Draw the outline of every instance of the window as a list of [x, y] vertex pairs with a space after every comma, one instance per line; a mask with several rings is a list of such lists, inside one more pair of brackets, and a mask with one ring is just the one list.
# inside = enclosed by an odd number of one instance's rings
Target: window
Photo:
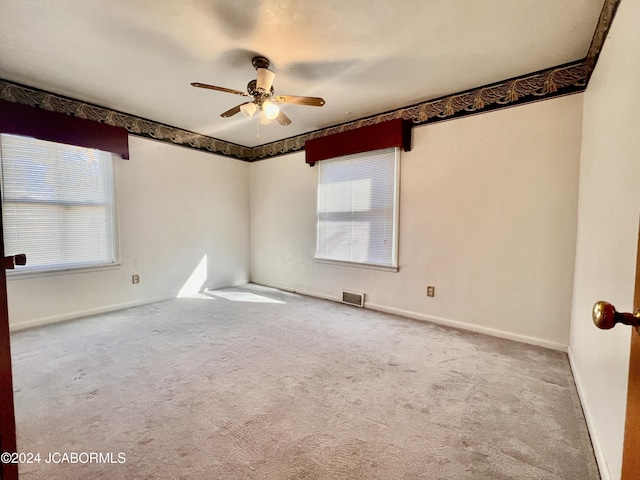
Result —
[[28, 261], [25, 270], [34, 271], [76, 268], [114, 264], [117, 260], [115, 235], [113, 167], [112, 154], [98, 150], [62, 144], [20, 136], [1, 134], [0, 147], [4, 235], [6, 254], [26, 253]]
[[325, 160], [318, 162], [317, 257], [318, 259], [397, 268], [397, 228], [398, 206], [399, 164], [399, 148], [392, 148], [370, 152], [361, 153]]

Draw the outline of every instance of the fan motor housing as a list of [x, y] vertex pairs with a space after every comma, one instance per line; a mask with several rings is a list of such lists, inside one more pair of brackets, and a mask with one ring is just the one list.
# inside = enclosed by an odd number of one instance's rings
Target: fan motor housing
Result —
[[263, 68], [268, 69], [270, 64], [270, 62], [266, 57], [262, 56], [256, 56], [252, 58], [252, 64], [256, 70], [259, 68]]
[[274, 94], [274, 90], [273, 85], [268, 93], [257, 88], [257, 80], [254, 79], [249, 82], [247, 86], [247, 91], [251, 96], [258, 97], [270, 97]]

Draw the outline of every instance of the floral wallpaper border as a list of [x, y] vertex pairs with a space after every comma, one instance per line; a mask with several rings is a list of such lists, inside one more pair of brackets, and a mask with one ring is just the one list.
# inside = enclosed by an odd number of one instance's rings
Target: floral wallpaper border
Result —
[[512, 106], [554, 96], [580, 92], [586, 88], [587, 70], [585, 62], [579, 62], [543, 71], [425, 102], [384, 113], [282, 140], [253, 148], [251, 161], [301, 150], [307, 140], [350, 130], [394, 119], [400, 118], [411, 121], [416, 125], [435, 122]]
[[251, 148], [239, 145], [156, 122], [143, 118], [61, 96], [52, 93], [0, 79], [0, 99], [6, 100], [61, 113], [114, 126], [126, 128], [131, 134], [168, 142], [179, 145], [245, 160], [251, 159]]
[[593, 38], [585, 59], [587, 66], [589, 78], [592, 73], [609, 31], [621, 0], [605, 0]]

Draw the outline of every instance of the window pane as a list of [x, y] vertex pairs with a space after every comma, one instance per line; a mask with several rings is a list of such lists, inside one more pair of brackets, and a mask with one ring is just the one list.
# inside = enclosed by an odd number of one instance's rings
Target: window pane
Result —
[[397, 227], [395, 219], [397, 191], [397, 149], [388, 149], [347, 156], [319, 162], [317, 248], [316, 257], [344, 261], [391, 266], [397, 265], [395, 243]]
[[3, 134], [0, 138], [2, 161], [3, 209], [5, 248], [8, 254], [27, 253], [28, 269], [71, 267], [114, 263], [115, 257], [113, 226], [113, 176], [112, 155], [101, 151], [43, 141], [30, 138]]

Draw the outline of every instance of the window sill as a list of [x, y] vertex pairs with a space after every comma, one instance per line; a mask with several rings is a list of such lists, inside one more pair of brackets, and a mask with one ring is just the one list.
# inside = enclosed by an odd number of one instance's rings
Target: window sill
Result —
[[361, 268], [366, 269], [383, 271], [390, 272], [398, 272], [399, 268], [398, 266], [388, 266], [375, 264], [361, 263], [345, 261], [335, 260], [318, 257], [313, 257], [315, 262], [318, 263], [329, 264], [341, 266]]
[[111, 264], [90, 266], [82, 267], [74, 267], [36, 270], [20, 269], [20, 266], [15, 270], [7, 270], [7, 281], [35, 278], [64, 275], [87, 273], [103, 271], [116, 270], [121, 267], [121, 262]]

